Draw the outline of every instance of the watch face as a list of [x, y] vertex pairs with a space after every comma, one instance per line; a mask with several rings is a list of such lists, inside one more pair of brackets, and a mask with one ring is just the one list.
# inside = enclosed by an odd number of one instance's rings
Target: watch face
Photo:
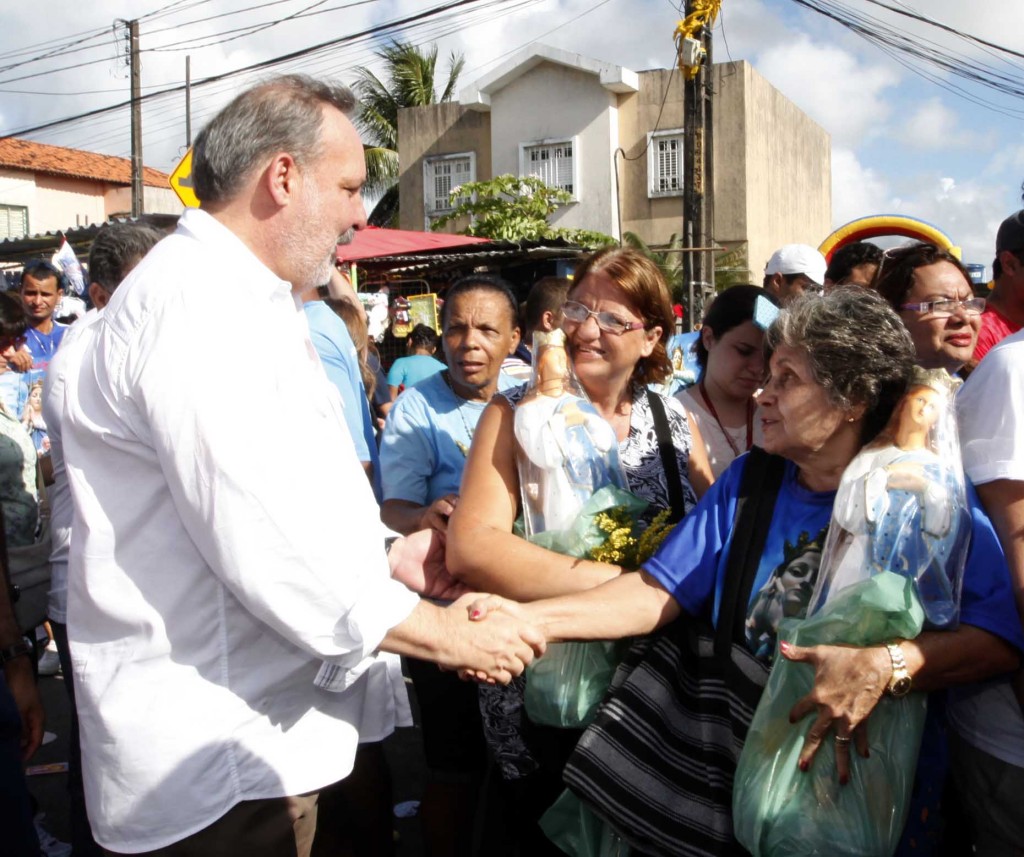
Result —
[[910, 677], [902, 677], [894, 680], [890, 686], [890, 694], [895, 697], [905, 696], [910, 691], [912, 683]]

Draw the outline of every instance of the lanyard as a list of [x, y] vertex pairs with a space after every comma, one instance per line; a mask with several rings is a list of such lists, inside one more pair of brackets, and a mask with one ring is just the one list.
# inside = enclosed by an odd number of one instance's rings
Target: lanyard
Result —
[[[714, 405], [707, 393], [703, 378], [698, 386], [703, 401], [735, 456], [739, 456], [741, 452], [721, 421]], [[753, 412], [752, 401], [747, 401], [746, 444], [745, 451], [749, 451], [753, 444]]]

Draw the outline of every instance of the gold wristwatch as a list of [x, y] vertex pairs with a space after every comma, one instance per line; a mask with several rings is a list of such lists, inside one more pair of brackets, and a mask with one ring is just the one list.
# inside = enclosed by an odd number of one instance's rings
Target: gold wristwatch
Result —
[[887, 685], [886, 692], [893, 697], [899, 698], [908, 694], [912, 686], [912, 680], [908, 671], [904, 655], [898, 641], [886, 645], [892, 664], [892, 675]]

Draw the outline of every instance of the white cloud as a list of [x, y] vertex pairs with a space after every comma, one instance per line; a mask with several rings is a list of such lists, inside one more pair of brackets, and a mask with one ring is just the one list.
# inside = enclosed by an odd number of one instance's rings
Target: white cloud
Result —
[[835, 46], [814, 44], [807, 35], [801, 34], [784, 42], [768, 46], [757, 59], [756, 67], [767, 79], [831, 134], [835, 143], [842, 147], [856, 146], [871, 136], [888, 117], [892, 106], [887, 99], [890, 91], [899, 81], [898, 75], [887, 67], [865, 63], [852, 53]]
[[885, 212], [892, 203], [888, 184], [876, 171], [862, 165], [853, 150], [833, 145], [832, 158], [832, 203], [833, 225], [837, 227], [859, 218]]
[[969, 149], [990, 149], [995, 141], [992, 133], [980, 133], [973, 130], [964, 122], [960, 114], [949, 107], [939, 97], [932, 97], [922, 104], [909, 117], [897, 119], [894, 137], [911, 149], [936, 150]]

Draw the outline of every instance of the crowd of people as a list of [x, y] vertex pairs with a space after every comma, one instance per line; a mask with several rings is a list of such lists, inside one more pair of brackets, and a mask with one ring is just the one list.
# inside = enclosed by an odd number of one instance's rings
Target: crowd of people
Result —
[[[69, 781], [73, 854], [393, 855], [391, 779], [381, 742], [414, 719], [404, 676], [411, 680], [428, 772], [418, 813], [428, 856], [563, 854], [567, 844], [552, 831], [552, 810], [575, 800], [628, 854], [745, 854], [733, 825], [733, 781], [764, 686], [781, 662], [807, 670], [809, 691], [793, 706], [786, 729], [807, 728], [793, 765], [852, 793], [878, 743], [871, 727], [895, 700], [927, 697], [927, 717], [897, 834], [896, 854], [1024, 854], [1024, 826], [1015, 805], [1024, 776], [1024, 534], [1024, 333], [1024, 211], [1007, 218], [997, 233], [994, 289], [986, 303], [956, 255], [924, 242], [888, 249], [852, 242], [826, 258], [802, 243], [783, 246], [765, 264], [763, 283], [729, 287], [711, 301], [693, 347], [699, 377], [680, 391], [670, 347], [677, 320], [660, 268], [639, 251], [611, 247], [583, 257], [570, 278], [543, 277], [520, 305], [511, 283], [479, 271], [446, 285], [438, 333], [425, 324], [411, 329], [407, 353], [382, 372], [359, 298], [333, 264], [337, 245], [365, 226], [363, 154], [347, 89], [291, 74], [239, 94], [196, 138], [194, 186], [200, 200], [169, 236], [137, 224], [104, 225], [89, 252], [90, 312], [67, 327], [56, 320], [62, 273], [45, 262], [26, 266], [19, 295], [0, 293], [0, 497], [5, 575], [14, 571], [18, 549], [49, 538], [51, 578], [46, 617], [73, 711]], [[866, 645], [798, 645], [781, 636], [781, 624], [808, 616], [847, 466], [905, 426], [925, 445], [939, 396], [958, 384], [959, 442], [965, 528], [955, 622], [926, 622], [918, 635]], [[23, 602], [0, 586], [3, 854], [37, 856], [40, 847], [21, 766], [40, 744], [43, 723]], [[572, 554], [534, 532], [543, 517], [553, 531], [576, 525], [576, 507], [609, 481], [637, 502], [636, 533], [672, 528], [640, 566]], [[530, 707], [549, 644], [617, 640], [615, 673], [595, 710], [570, 723], [551, 723]], [[932, 537], [939, 502], [929, 482], [904, 472], [888, 483], [929, 511], [909, 518], [913, 538]], [[892, 567], [904, 561], [898, 535], [885, 535]]]

